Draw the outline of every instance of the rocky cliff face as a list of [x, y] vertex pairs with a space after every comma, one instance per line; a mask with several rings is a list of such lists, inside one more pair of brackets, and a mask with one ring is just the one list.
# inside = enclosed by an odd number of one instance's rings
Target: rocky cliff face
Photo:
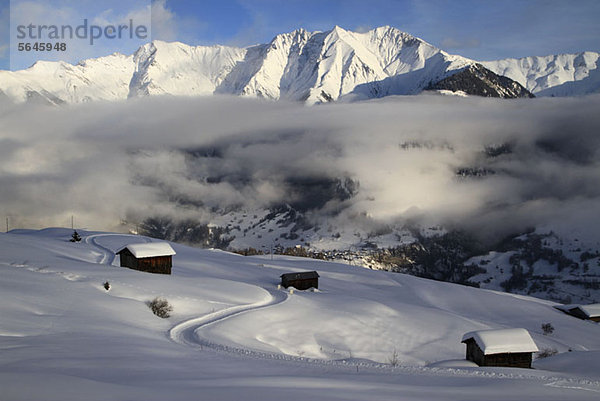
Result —
[[480, 64], [474, 64], [438, 82], [427, 87], [426, 90], [446, 90], [454, 92], [461, 92], [465, 94], [486, 97], [511, 98], [531, 98], [535, 97], [534, 95], [517, 82], [509, 78], [498, 75], [487, 69]]

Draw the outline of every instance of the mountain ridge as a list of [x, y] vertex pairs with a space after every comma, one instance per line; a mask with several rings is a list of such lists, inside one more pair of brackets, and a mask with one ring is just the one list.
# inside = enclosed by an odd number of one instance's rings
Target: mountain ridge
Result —
[[479, 62], [459, 55], [452, 55], [419, 38], [389, 26], [379, 27], [363, 33], [352, 32], [337, 26], [329, 31], [311, 32], [301, 29], [276, 35], [270, 42], [242, 48], [222, 45], [192, 46], [179, 42], [153, 41], [142, 46], [132, 55], [115, 54], [82, 61], [74, 65], [64, 62], [39, 61], [27, 69], [18, 71], [0, 71], [0, 88], [12, 101], [23, 102], [38, 98], [51, 103], [77, 103], [99, 100], [110, 101], [154, 95], [201, 96], [220, 94], [299, 101], [310, 104], [341, 100], [360, 100], [395, 95], [413, 95], [466, 68], [478, 63], [492, 72], [515, 81], [537, 96], [566, 96], [581, 95], [600, 91], [600, 72], [597, 67], [600, 54], [592, 52]]

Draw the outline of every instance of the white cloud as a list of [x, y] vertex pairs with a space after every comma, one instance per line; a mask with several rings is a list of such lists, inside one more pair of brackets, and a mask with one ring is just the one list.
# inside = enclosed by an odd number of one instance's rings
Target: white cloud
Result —
[[152, 35], [153, 39], [168, 41], [172, 41], [177, 40], [178, 36], [177, 22], [175, 15], [167, 6], [167, 0], [155, 0], [152, 4]]
[[368, 32], [373, 29], [373, 27], [369, 25], [360, 25], [354, 29], [354, 31], [360, 33], [364, 33]]

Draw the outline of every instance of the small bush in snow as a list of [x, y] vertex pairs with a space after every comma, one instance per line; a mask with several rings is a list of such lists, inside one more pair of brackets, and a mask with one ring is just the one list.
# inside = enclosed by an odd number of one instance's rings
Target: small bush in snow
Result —
[[173, 308], [165, 298], [157, 297], [153, 300], [146, 303], [155, 315], [162, 318], [166, 318], [170, 317], [170, 312], [172, 312]]
[[540, 359], [552, 356], [558, 354], [558, 350], [554, 348], [545, 348], [543, 349], [537, 353], [537, 359]]
[[103, 283], [103, 287], [108, 291], [110, 288], [110, 283], [107, 281]]
[[553, 333], [554, 329], [553, 325], [550, 323], [545, 323], [541, 325], [541, 326], [544, 335], [549, 335]]

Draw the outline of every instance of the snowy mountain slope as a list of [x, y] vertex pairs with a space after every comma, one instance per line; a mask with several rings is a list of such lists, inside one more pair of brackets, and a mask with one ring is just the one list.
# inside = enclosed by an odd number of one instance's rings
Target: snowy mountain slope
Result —
[[[14, 72], [0, 71], [0, 90], [16, 102], [38, 99], [54, 104], [75, 103], [91, 100], [120, 100], [132, 97], [153, 95], [204, 96], [216, 93], [266, 98], [305, 101], [310, 104], [337, 100], [343, 97], [350, 99], [366, 99], [394, 95], [412, 95], [467, 67], [474, 65], [475, 61], [456, 55], [451, 55], [420, 39], [388, 26], [362, 33], [352, 32], [337, 26], [326, 32], [308, 32], [302, 29], [276, 36], [271, 42], [246, 48], [219, 46], [190, 46], [177, 42], [154, 41], [141, 47], [131, 56], [115, 55], [84, 61], [75, 66], [62, 62], [39, 62], [28, 69]], [[587, 52], [581, 54], [502, 60], [482, 63], [487, 69], [519, 82], [529, 90], [541, 96], [566, 96], [596, 92], [600, 86], [597, 70], [598, 53]]]
[[236, 66], [218, 89], [217, 93], [253, 96], [277, 99], [281, 97], [282, 93], [287, 93], [295, 91], [290, 86], [295, 84], [301, 87], [314, 84], [310, 80], [310, 76], [302, 76], [302, 67], [310, 57], [306, 54], [302, 54], [310, 39], [316, 35], [301, 29], [290, 33], [277, 35], [269, 44], [260, 45], [248, 48], [244, 61]]
[[[1, 305], [0, 346], [4, 353], [0, 363], [0, 380], [5, 401], [45, 398], [49, 400], [103, 399], [186, 400], [201, 397], [226, 400], [245, 399], [363, 399], [397, 399], [400, 394], [415, 400], [499, 399], [499, 394], [517, 399], [592, 400], [600, 389], [597, 360], [587, 356], [598, 353], [600, 326], [575, 319], [555, 310], [549, 302], [393, 274], [298, 258], [247, 258], [218, 251], [200, 250], [172, 244], [176, 252], [172, 276], [154, 275], [118, 267], [113, 251], [127, 243], [154, 241], [149, 238], [119, 234], [82, 232], [82, 243], [69, 243], [71, 229], [49, 229], [38, 231], [21, 230], [0, 235], [0, 284], [5, 300]], [[459, 343], [463, 333], [478, 328], [524, 327], [529, 330], [540, 349], [554, 348], [561, 352], [559, 362], [543, 361], [548, 371], [473, 367], [465, 362], [447, 360], [464, 358], [464, 345]], [[281, 272], [317, 269], [321, 276], [319, 291], [289, 291], [276, 288]], [[175, 307], [170, 318], [164, 320], [152, 315], [145, 302], [162, 295]], [[556, 329], [552, 335], [542, 335], [541, 324], [551, 322]], [[389, 367], [390, 357], [396, 355], [399, 367]], [[588, 369], [583, 373], [576, 360], [584, 361]], [[423, 365], [434, 362], [443, 367], [430, 368]], [[107, 281], [111, 284], [108, 292], [102, 285]]]
[[243, 59], [247, 50], [232, 47], [218, 46], [207, 47], [203, 46], [189, 46], [178, 42], [168, 43], [160, 41], [154, 41], [143, 46], [134, 54], [133, 59], [135, 69], [129, 85], [129, 97], [167, 94], [179, 96], [196, 96], [212, 94], [237, 63]]
[[583, 53], [571, 54], [551, 55], [543, 57], [529, 57], [517, 59], [507, 59], [482, 62], [485, 67], [496, 73], [510, 78], [516, 81], [538, 96], [574, 96], [600, 92], [600, 75], [599, 62], [600, 54], [593, 52], [581, 52]]
[[53, 104], [68, 103], [77, 103], [100, 100], [114, 100], [125, 99], [129, 92], [129, 84], [134, 70], [133, 57], [116, 53], [109, 56], [85, 60], [76, 65], [72, 65], [64, 62], [49, 62], [39, 61], [28, 69], [14, 72], [6, 71], [0, 71], [0, 86], [5, 94], [16, 102], [20, 102], [40, 100]]

